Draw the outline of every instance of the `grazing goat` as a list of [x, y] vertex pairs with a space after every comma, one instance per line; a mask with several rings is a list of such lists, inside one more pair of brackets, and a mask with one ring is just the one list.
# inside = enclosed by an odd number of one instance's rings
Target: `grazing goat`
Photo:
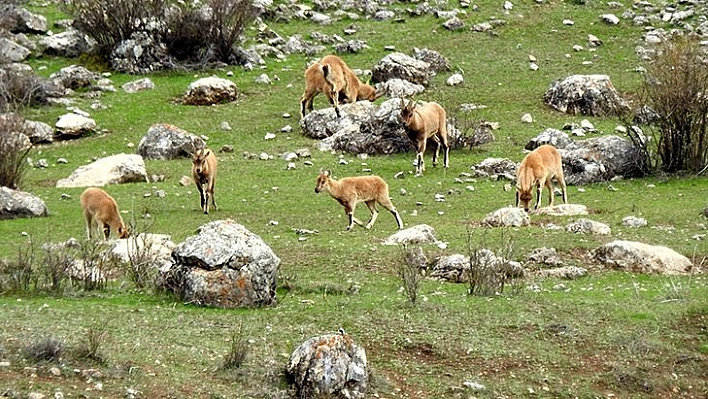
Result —
[[420, 175], [425, 171], [424, 158], [424, 154], [428, 139], [433, 139], [437, 145], [433, 157], [433, 166], [437, 165], [440, 147], [444, 147], [444, 167], [449, 168], [449, 144], [447, 131], [446, 112], [440, 105], [434, 102], [429, 102], [424, 105], [417, 107], [414, 101], [407, 102], [402, 97], [401, 102], [401, 117], [406, 129], [408, 137], [415, 143], [417, 151], [416, 158], [416, 174]]
[[192, 156], [193, 167], [192, 168], [192, 175], [200, 194], [200, 200], [201, 208], [205, 214], [209, 214], [209, 203], [210, 199], [214, 210], [218, 210], [217, 204], [215, 203], [214, 190], [217, 168], [217, 159], [213, 152], [209, 149], [198, 149]]
[[125, 226], [119, 213], [116, 201], [106, 192], [99, 188], [89, 188], [84, 191], [80, 197], [80, 202], [82, 210], [87, 226], [87, 236], [90, 241], [93, 237], [94, 230], [101, 230], [106, 240], [108, 239], [112, 228], [120, 239], [129, 237], [129, 231]]
[[533, 188], [536, 188], [537, 197], [534, 209], [538, 209], [541, 199], [543, 186], [547, 187], [549, 191], [549, 206], [552, 206], [554, 202], [554, 193], [551, 181], [554, 177], [560, 186], [562, 193], [563, 203], [567, 205], [567, 193], [562, 166], [561, 157], [556, 148], [550, 145], [541, 145], [533, 151], [525, 156], [518, 169], [517, 176], [516, 207], [521, 203], [525, 211], [529, 212], [529, 204], [533, 197], [532, 192]]
[[339, 109], [339, 103], [353, 103], [360, 100], [376, 101], [383, 93], [369, 84], [361, 82], [356, 75], [341, 58], [330, 54], [310, 66], [305, 73], [306, 87], [301, 98], [301, 117], [305, 116], [306, 110], [313, 111], [313, 98], [319, 93], [324, 92], [330, 103], [334, 106], [337, 116], [341, 117]]
[[[344, 207], [349, 219], [349, 224], [346, 230], [350, 230], [355, 223], [368, 229], [372, 227], [377, 219], [378, 213], [376, 206], [376, 202], [391, 212], [395, 217], [399, 230], [403, 228], [403, 223], [399, 214], [389, 198], [389, 190], [388, 185], [380, 176], [360, 176], [343, 178], [338, 181], [332, 178], [329, 171], [320, 171], [315, 189], [316, 194], [325, 190]], [[371, 213], [371, 220], [365, 225], [354, 216], [355, 207], [358, 202], [365, 202]]]

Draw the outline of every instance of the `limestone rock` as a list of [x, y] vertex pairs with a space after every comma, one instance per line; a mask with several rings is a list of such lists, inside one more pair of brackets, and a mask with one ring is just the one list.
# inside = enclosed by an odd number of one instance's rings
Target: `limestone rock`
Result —
[[111, 184], [118, 184], [134, 182], [148, 182], [148, 176], [145, 169], [145, 165], [142, 156], [131, 154], [118, 154], [111, 156], [102, 158], [90, 164], [81, 166], [77, 169], [67, 178], [59, 180], [56, 185], [57, 188], [66, 187], [80, 187], [103, 186]]

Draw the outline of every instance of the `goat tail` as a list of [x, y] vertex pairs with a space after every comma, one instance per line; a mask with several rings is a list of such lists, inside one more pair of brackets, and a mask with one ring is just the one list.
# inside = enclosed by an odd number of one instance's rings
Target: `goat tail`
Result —
[[332, 81], [331, 72], [331, 66], [327, 64], [322, 64], [321, 68], [325, 81], [334, 87], [336, 83]]

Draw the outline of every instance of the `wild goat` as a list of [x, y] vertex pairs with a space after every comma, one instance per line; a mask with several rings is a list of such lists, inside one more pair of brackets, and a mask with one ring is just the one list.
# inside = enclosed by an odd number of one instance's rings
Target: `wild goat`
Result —
[[305, 116], [306, 110], [313, 111], [313, 98], [319, 93], [324, 92], [330, 103], [334, 106], [337, 116], [341, 117], [338, 104], [347, 102], [352, 103], [362, 100], [374, 101], [380, 97], [382, 93], [369, 84], [361, 82], [356, 75], [341, 58], [333, 55], [327, 55], [317, 62], [308, 67], [305, 73], [306, 87], [301, 98], [301, 117]]
[[518, 169], [517, 176], [516, 207], [521, 203], [525, 211], [529, 212], [529, 204], [533, 197], [532, 192], [533, 188], [536, 188], [537, 197], [534, 209], [538, 209], [541, 199], [543, 186], [547, 187], [549, 191], [549, 206], [552, 206], [554, 202], [554, 193], [551, 181], [554, 177], [560, 186], [562, 193], [563, 203], [567, 205], [567, 193], [562, 166], [561, 157], [556, 148], [550, 145], [541, 145], [533, 151], [525, 156]]
[[219, 210], [215, 202], [214, 193], [214, 187], [216, 178], [217, 166], [217, 159], [211, 149], [198, 149], [192, 156], [193, 167], [192, 168], [192, 175], [200, 194], [200, 200], [201, 208], [205, 214], [209, 214], [209, 202], [211, 199], [211, 204], [214, 210]]
[[106, 240], [108, 239], [112, 228], [120, 239], [129, 237], [129, 231], [125, 226], [118, 210], [117, 204], [113, 197], [103, 190], [99, 188], [88, 188], [80, 195], [80, 202], [82, 210], [87, 226], [87, 236], [90, 241], [93, 237], [94, 230], [101, 230]]
[[446, 112], [443, 107], [434, 102], [429, 102], [424, 105], [417, 107], [414, 101], [407, 102], [402, 97], [401, 102], [401, 117], [406, 129], [407, 136], [413, 141], [417, 148], [416, 161], [416, 172], [419, 176], [425, 171], [424, 158], [424, 153], [426, 148], [427, 140], [431, 139], [435, 141], [436, 147], [433, 157], [433, 166], [437, 165], [440, 147], [444, 147], [444, 167], [449, 168], [449, 146], [446, 119]]
[[[335, 199], [344, 207], [349, 219], [349, 224], [346, 230], [350, 230], [355, 223], [368, 229], [372, 227], [377, 219], [378, 213], [376, 206], [376, 202], [391, 212], [395, 217], [399, 230], [403, 228], [403, 223], [399, 214], [389, 198], [389, 190], [388, 185], [380, 176], [360, 176], [343, 178], [338, 181], [332, 178], [329, 171], [320, 171], [317, 180], [315, 191], [317, 193], [324, 191], [329, 193], [331, 197]], [[371, 220], [365, 225], [353, 215], [358, 202], [365, 202], [371, 213]]]

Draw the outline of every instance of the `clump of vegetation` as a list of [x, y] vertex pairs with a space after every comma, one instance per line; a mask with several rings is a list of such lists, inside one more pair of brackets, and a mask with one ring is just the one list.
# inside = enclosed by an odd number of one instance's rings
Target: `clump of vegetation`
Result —
[[104, 323], [99, 325], [93, 325], [88, 328], [82, 338], [74, 353], [76, 357], [80, 358], [92, 360], [102, 364], [106, 362], [106, 356], [101, 352], [108, 334]]
[[41, 78], [33, 74], [4, 69], [0, 67], [0, 112], [6, 112], [15, 111], [23, 107], [30, 106], [37, 106], [46, 104], [50, 93], [50, 84]]
[[111, 54], [124, 40], [131, 39], [136, 33], [145, 33], [166, 47], [168, 53], [182, 67], [204, 66], [215, 62], [238, 63], [238, 57], [234, 46], [244, 39], [242, 35], [245, 29], [258, 15], [258, 10], [250, 0], [209, 0], [205, 2], [171, 2], [164, 0], [63, 0], [62, 5], [63, 10], [74, 17], [74, 27], [93, 38], [97, 43], [95, 49], [96, 55], [105, 60], [110, 59]]
[[509, 284], [513, 286], [514, 278], [518, 276], [519, 272], [511, 263], [514, 251], [514, 238], [504, 233], [499, 237], [499, 249], [495, 252], [486, 248], [486, 231], [480, 239], [474, 239], [473, 234], [468, 231], [467, 243], [470, 263], [470, 267], [468, 277], [468, 291], [469, 295], [485, 296], [501, 295]]
[[[25, 133], [25, 126], [22, 118], [14, 114], [5, 114], [0, 116], [0, 186], [8, 187], [12, 189], [18, 189], [27, 170], [28, 164], [26, 160], [28, 155], [32, 148], [31, 144], [28, 137]], [[0, 94], [3, 90], [0, 82]]]
[[229, 348], [227, 353], [224, 357], [223, 361], [220, 367], [223, 370], [229, 370], [239, 368], [244, 364], [250, 350], [246, 332], [244, 331], [243, 324], [240, 322], [232, 333]]
[[410, 303], [413, 304], [417, 302], [418, 290], [422, 279], [421, 272], [421, 268], [425, 266], [425, 260], [420, 247], [410, 247], [404, 244], [401, 245], [401, 250], [403, 257], [403, 262], [400, 263], [397, 271], [403, 285], [403, 289], [406, 296]]
[[[678, 36], [667, 42], [657, 51], [657, 55], [648, 66], [643, 85], [641, 103], [653, 111], [654, 117], [652, 126], [656, 128], [655, 140], [647, 140], [640, 132], [630, 129], [630, 137], [636, 145], [659, 158], [653, 164], [659, 164], [662, 170], [669, 173], [686, 172], [695, 173], [700, 171], [708, 165], [708, 60], [697, 39], [690, 37]], [[652, 151], [647, 149], [652, 145]]]
[[54, 337], [44, 337], [44, 338], [29, 344], [23, 348], [22, 352], [25, 358], [35, 363], [44, 362], [50, 362], [59, 360], [63, 351], [63, 343]]

